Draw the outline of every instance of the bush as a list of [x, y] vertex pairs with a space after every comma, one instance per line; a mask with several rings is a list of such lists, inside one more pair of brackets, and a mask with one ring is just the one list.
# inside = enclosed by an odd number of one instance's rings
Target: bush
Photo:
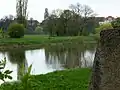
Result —
[[8, 35], [12, 38], [22, 38], [20, 37], [24, 36], [24, 26], [21, 24], [13, 23], [15, 24], [10, 24], [8, 28]]
[[120, 28], [120, 18], [116, 18], [115, 20], [111, 22], [113, 28]]
[[95, 29], [95, 32], [99, 34], [102, 30], [114, 29], [113, 28], [111, 24], [111, 23], [106, 23], [99, 26], [99, 27]]

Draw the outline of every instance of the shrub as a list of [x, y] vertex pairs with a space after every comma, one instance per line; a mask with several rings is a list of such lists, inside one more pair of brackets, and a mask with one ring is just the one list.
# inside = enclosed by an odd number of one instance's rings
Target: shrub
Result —
[[113, 28], [120, 28], [120, 18], [116, 18], [115, 20], [111, 22]]
[[102, 24], [97, 28], [95, 29], [96, 33], [100, 33], [102, 30], [113, 29], [112, 25], [110, 24], [112, 23], [104, 23], [106, 24]]
[[8, 28], [8, 35], [12, 38], [22, 38], [20, 37], [24, 36], [24, 26], [21, 24], [13, 23], [15, 24], [10, 24]]

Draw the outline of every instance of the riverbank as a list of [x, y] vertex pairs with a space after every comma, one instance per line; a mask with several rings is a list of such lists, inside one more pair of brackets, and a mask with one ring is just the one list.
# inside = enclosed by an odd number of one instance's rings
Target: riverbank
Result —
[[[30, 81], [31, 88], [28, 90], [88, 90], [88, 87], [91, 73], [91, 69], [87, 68], [82, 68], [80, 69], [74, 69], [59, 71], [57, 71], [43, 75], [39, 75], [33, 76], [31, 77], [29, 83]], [[0, 89], [1, 90], [23, 90], [21, 84], [15, 83], [17, 84], [6, 84], [1, 86]]]
[[51, 37], [49, 38], [48, 36], [34, 35], [25, 35], [24, 38], [16, 38], [18, 39], [12, 38], [6, 38], [0, 39], [0, 50], [4, 50], [16, 48], [30, 48], [30, 49], [34, 48], [32, 49], [36, 48], [40, 48], [42, 46], [51, 44], [66, 43], [81, 43], [79, 44], [88, 43], [97, 43], [99, 39], [99, 35], [84, 36], [80, 36], [66, 37]]

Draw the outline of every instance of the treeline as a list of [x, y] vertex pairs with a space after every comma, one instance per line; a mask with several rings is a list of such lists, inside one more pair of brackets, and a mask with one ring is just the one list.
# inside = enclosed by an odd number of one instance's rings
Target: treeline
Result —
[[[2, 29], [5, 33], [7, 31], [10, 24], [13, 23], [17, 23], [17, 21], [15, 17], [11, 15], [7, 16], [5, 16], [5, 17], [0, 19], [0, 29]], [[37, 20], [33, 20], [31, 17], [30, 20], [26, 20], [25, 34], [31, 34], [35, 33], [35, 31], [36, 27], [40, 24], [39, 23]], [[36, 31], [36, 33], [37, 33], [37, 32]]]
[[53, 10], [52, 13], [49, 14], [48, 10], [47, 12], [47, 8], [44, 15], [46, 15], [45, 18], [45, 20], [41, 23], [43, 30], [43, 31], [48, 32], [50, 36], [70, 36], [85, 35], [89, 35], [91, 33], [95, 33], [95, 29], [98, 25], [98, 22], [96, 20], [96, 16], [95, 18], [96, 15], [92, 9], [88, 6], [86, 5], [82, 5], [78, 3], [75, 5], [70, 5], [69, 9], [64, 10], [56, 9], [58, 10]]
[[[15, 17], [12, 16], [6, 17], [0, 20], [0, 29], [1, 27], [3, 31], [7, 31], [9, 25], [14, 22], [17, 22], [21, 24], [24, 24], [25, 28], [25, 34], [49, 34], [51, 36], [70, 36], [85, 35], [89, 35], [91, 33], [95, 34], [95, 27], [96, 29], [99, 25], [99, 22], [102, 21], [104, 21], [104, 18], [100, 17], [96, 17], [96, 15], [94, 11], [88, 6], [86, 5], [82, 5], [78, 3], [75, 5], [71, 4], [68, 9], [63, 10], [59, 9], [54, 10], [50, 13], [49, 13], [47, 8], [46, 7], [44, 15], [44, 19], [40, 24], [37, 20], [33, 20], [33, 18], [32, 18], [29, 20], [27, 20], [27, 16], [26, 15], [22, 15], [22, 13], [21, 9], [25, 11], [23, 12], [27, 12], [24, 9], [24, 7], [20, 8], [17, 8], [17, 16]], [[19, 5], [17, 4], [17, 7], [22, 7]]]

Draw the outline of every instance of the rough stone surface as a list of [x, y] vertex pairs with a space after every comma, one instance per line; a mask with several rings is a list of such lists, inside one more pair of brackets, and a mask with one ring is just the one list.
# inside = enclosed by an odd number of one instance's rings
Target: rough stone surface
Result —
[[94, 62], [93, 66], [91, 79], [90, 83], [89, 90], [120, 90], [120, 30], [116, 29], [112, 30], [112, 29], [110, 30], [105, 30], [101, 31], [100, 36], [100, 41], [96, 50], [95, 59], [94, 57]]

